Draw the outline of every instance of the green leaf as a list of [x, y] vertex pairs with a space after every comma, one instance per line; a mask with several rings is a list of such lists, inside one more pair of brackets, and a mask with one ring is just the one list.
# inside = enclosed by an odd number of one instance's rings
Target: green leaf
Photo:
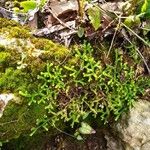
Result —
[[81, 127], [79, 128], [79, 132], [82, 134], [94, 134], [95, 132], [95, 131], [91, 126], [84, 122], [81, 122]]
[[89, 8], [87, 12], [88, 12], [88, 14], [90, 21], [96, 31], [101, 25], [101, 12], [99, 8], [94, 6], [94, 7]]
[[30, 10], [34, 10], [37, 6], [37, 2], [35, 1], [22, 1], [24, 2], [20, 2], [20, 6], [23, 7], [24, 11], [24, 12], [28, 12]]
[[136, 16], [132, 15], [130, 16], [129, 16], [125, 19], [124, 24], [128, 26], [129, 27], [131, 27], [135, 25], [139, 25], [140, 23], [140, 18], [137, 14]]
[[39, 6], [41, 8], [46, 4], [47, 0], [41, 0]]
[[75, 138], [77, 138], [77, 140], [82, 141], [83, 139], [81, 135], [79, 135]]
[[85, 30], [83, 27], [79, 27], [77, 34], [78, 34], [79, 38], [83, 37]]
[[147, 17], [150, 17], [150, 0], [145, 0], [143, 5], [141, 9], [141, 13], [145, 13], [146, 18]]

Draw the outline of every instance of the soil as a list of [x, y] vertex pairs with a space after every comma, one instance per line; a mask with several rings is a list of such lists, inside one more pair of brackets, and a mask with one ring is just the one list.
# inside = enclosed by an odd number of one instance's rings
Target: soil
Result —
[[38, 137], [36, 137], [35, 141], [31, 141], [24, 138], [26, 137], [19, 138], [18, 140], [12, 140], [11, 142], [3, 144], [2, 150], [107, 150], [107, 141], [105, 137], [105, 131], [101, 129], [96, 131], [96, 134], [90, 135], [85, 136], [83, 141], [79, 141], [74, 138], [71, 137], [71, 136], [64, 134], [59, 134], [55, 136], [51, 137], [46, 133], [43, 135], [40, 136], [42, 137], [40, 140], [40, 142]]

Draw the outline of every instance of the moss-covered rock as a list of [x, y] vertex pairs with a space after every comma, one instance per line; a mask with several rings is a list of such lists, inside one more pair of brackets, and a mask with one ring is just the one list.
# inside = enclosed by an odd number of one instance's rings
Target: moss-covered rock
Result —
[[0, 29], [7, 27], [12, 27], [19, 26], [17, 27], [21, 26], [20, 27], [22, 26], [18, 23], [12, 20], [9, 20], [4, 18], [0, 18]]
[[4, 111], [3, 115], [0, 119], [0, 141], [6, 141], [14, 138], [18, 138], [21, 134], [30, 134], [31, 132], [31, 128], [35, 126], [36, 120], [38, 117], [42, 118], [45, 112], [45, 110], [43, 106], [39, 105], [31, 107], [28, 106], [26, 102], [23, 101], [13, 100], [9, 102]]
[[[56, 59], [60, 61], [64, 59], [68, 54], [69, 56], [69, 50], [67, 49], [63, 46], [56, 44], [51, 41], [46, 39], [42, 39], [34, 38], [30, 33], [29, 29], [14, 22], [9, 20], [0, 18], [0, 39], [1, 37], [0, 44], [0, 72], [1, 76], [0, 81], [1, 79], [0, 87], [1, 87], [0, 91], [7, 90], [14, 90], [16, 85], [17, 90], [21, 85], [21, 84], [27, 86], [26, 84], [29, 80], [29, 82], [37, 77], [37, 74], [43, 70], [47, 61], [54, 62]], [[23, 78], [23, 82], [21, 82], [19, 78]], [[14, 85], [10, 85], [14, 79]], [[14, 78], [18, 77], [18, 79]], [[5, 80], [8, 79], [7, 81]]]
[[[22, 134], [31, 134], [31, 127], [35, 127], [37, 119], [43, 118], [46, 112], [44, 104], [28, 106], [29, 102], [27, 98], [22, 97], [19, 93], [21, 91], [33, 91], [37, 89], [37, 85], [40, 84], [36, 81], [37, 79], [37, 75], [42, 71], [43, 71], [46, 65], [47, 61], [54, 62], [56, 59], [61, 61], [69, 54], [69, 50], [63, 46], [56, 44], [49, 40], [45, 39], [39, 39], [32, 36], [28, 27], [23, 26], [13, 21], [2, 18], [0, 18], [0, 94], [7, 94], [12, 93], [16, 96], [13, 100], [9, 101], [7, 105], [4, 110], [3, 115], [0, 119], [0, 141], [6, 141], [18, 137]], [[3, 111], [2, 108], [0, 108], [0, 111]]]

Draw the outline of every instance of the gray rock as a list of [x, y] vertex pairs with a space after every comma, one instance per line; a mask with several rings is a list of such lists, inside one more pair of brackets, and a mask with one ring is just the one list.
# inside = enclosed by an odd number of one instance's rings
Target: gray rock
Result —
[[0, 119], [2, 117], [4, 109], [9, 101], [15, 98], [14, 95], [15, 94], [9, 93], [7, 94], [0, 94]]
[[124, 114], [122, 118], [119, 123], [118, 123], [114, 126], [114, 130], [118, 132], [118, 135], [119, 137], [122, 141], [124, 145], [126, 150], [149, 150], [150, 148], [150, 102], [141, 100], [137, 102], [136, 102], [133, 108], [130, 110], [128, 115], [126, 114]]

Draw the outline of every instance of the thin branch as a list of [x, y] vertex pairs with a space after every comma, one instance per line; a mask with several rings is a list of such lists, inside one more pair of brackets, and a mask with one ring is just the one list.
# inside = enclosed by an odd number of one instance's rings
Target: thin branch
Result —
[[117, 33], [119, 29], [121, 22], [121, 18], [119, 18], [119, 22], [118, 23], [115, 31], [112, 39], [111, 44], [110, 46], [106, 57], [108, 58], [108, 57], [113, 46], [114, 41]]
[[[141, 52], [140, 52], [138, 48], [136, 48], [136, 50], [142, 59], [147, 69], [149, 74], [150, 74], [150, 69], [144, 57]], [[128, 39], [125, 35], [125, 39], [132, 45], [135, 45]]]
[[150, 47], [150, 44], [147, 42], [137, 34], [131, 29], [123, 23], [121, 22], [122, 25], [131, 32], [140, 40], [146, 45], [149, 47]]
[[117, 20], [115, 19], [111, 21], [102, 31], [103, 34], [107, 29], [111, 27], [111, 25]]
[[53, 12], [49, 7], [48, 10], [59, 23], [65, 27], [71, 30], [74, 29], [68, 26], [62, 21], [58, 18], [55, 12]]
[[60, 132], [69, 136], [76, 139], [76, 137], [64, 131], [63, 131], [55, 126], [53, 126], [54, 128]]

